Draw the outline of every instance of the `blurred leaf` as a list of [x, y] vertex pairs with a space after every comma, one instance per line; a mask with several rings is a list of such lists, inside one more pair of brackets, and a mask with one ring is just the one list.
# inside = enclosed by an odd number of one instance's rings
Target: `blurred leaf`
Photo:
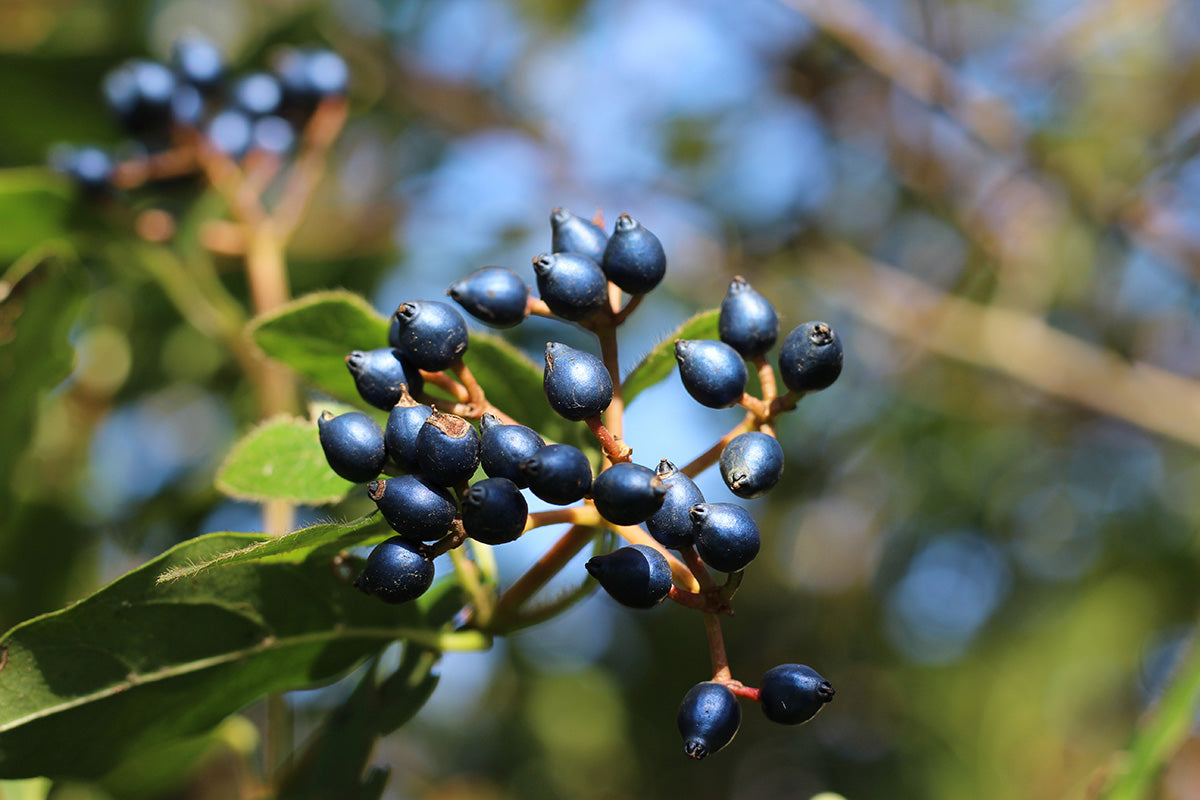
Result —
[[719, 310], [714, 309], [699, 313], [686, 321], [675, 331], [660, 342], [636, 365], [623, 382], [623, 393], [626, 404], [631, 403], [634, 398], [644, 390], [665, 379], [675, 367], [674, 342], [678, 339], [718, 339], [718, 326]]
[[317, 425], [304, 420], [282, 417], [276, 417], [251, 430], [232, 449], [218, 471], [215, 481], [216, 487], [225, 494], [238, 499], [255, 502], [276, 499], [314, 505], [332, 503], [342, 499], [354, 484], [336, 475], [329, 467], [318, 437]]
[[0, 638], [0, 697], [0, 777], [97, 777], [139, 749], [198, 735], [265, 694], [326, 684], [396, 639], [412, 635], [436, 641], [418, 605], [388, 606], [337, 581], [327, 559], [314, 556], [300, 563], [241, 563], [167, 583], [157, 583], [157, 576], [172, 568], [209, 560], [216, 555], [266, 541], [263, 535], [216, 533], [185, 542], [69, 608], [25, 622]]
[[0, 228], [0, 261], [8, 261], [16, 258], [34, 247], [63, 234], [68, 213], [74, 199], [69, 182], [62, 176], [47, 169], [35, 168], [0, 169], [0, 218], [5, 222]]

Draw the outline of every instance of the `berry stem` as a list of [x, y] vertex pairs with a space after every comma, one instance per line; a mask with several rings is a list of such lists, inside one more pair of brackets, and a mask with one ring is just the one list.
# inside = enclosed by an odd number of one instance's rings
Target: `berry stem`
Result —
[[756, 688], [746, 686], [739, 681], [731, 679], [723, 682], [735, 695], [749, 700], [755, 702], [760, 702], [760, 690]]
[[619, 326], [636, 310], [641, 303], [645, 295], [633, 295], [624, 308], [614, 315], [612, 325]]
[[692, 571], [678, 558], [666, 549], [645, 530], [639, 526], [627, 526], [609, 525], [610, 528], [629, 543], [649, 546], [659, 551], [667, 560], [672, 572], [672, 578], [675, 584], [683, 587], [688, 591], [695, 592], [700, 591], [701, 587]]
[[700, 558], [694, 547], [690, 545], [680, 548], [679, 552], [684, 562], [694, 577], [702, 592], [708, 592], [716, 589], [716, 584], [706, 566]]
[[433, 372], [421, 370], [421, 375], [426, 382], [439, 388], [451, 395], [457, 402], [464, 403], [468, 401], [469, 395], [466, 387], [443, 372]]
[[737, 403], [749, 411], [756, 417], [755, 421], [760, 423], [765, 422], [769, 415], [769, 407], [764, 401], [744, 392], [742, 396]]
[[482, 415], [488, 406], [484, 391], [470, 370], [459, 358], [451, 367], [455, 375], [467, 391], [466, 403], [480, 409], [477, 414], [467, 415], [474, 418]]
[[605, 524], [593, 504], [584, 504], [568, 508], [554, 509], [532, 513], [528, 515], [524, 533], [537, 528], [556, 524], [569, 523], [577, 525], [598, 526]]
[[115, 166], [111, 179], [114, 186], [120, 189], [133, 189], [149, 182], [185, 176], [196, 172], [198, 168], [195, 146], [185, 144], [161, 152], [120, 163]]
[[550, 318], [554, 318], [555, 316], [546, 303], [542, 299], [531, 296], [527, 299], [526, 310], [526, 316], [535, 315]]
[[703, 616], [707, 638], [709, 643], [713, 674], [713, 680], [729, 685], [732, 680], [732, 676], [724, 643], [719, 617], [715, 613], [705, 612]]
[[722, 451], [727, 444], [740, 434], [754, 429], [756, 417], [752, 412], [747, 414], [743, 422], [736, 426], [705, 452], [683, 467], [681, 471], [693, 479], [705, 470], [718, 462]]
[[789, 391], [772, 401], [770, 405], [770, 417], [773, 418], [790, 411], [794, 410], [800, 401], [808, 392], [797, 392]]
[[703, 594], [681, 590], [672, 585], [666, 597], [686, 607], [698, 610], [704, 610], [706, 605]]
[[321, 101], [308, 123], [303, 134], [304, 147], [294, 161], [281, 195], [281, 199], [274, 211], [273, 218], [283, 243], [289, 241], [296, 232], [324, 171], [329, 149], [340, 133], [347, 119], [348, 105], [344, 98], [330, 96]]
[[756, 367], [762, 393], [763, 401], [769, 408], [778, 395], [778, 390], [775, 372], [763, 354], [754, 358], [753, 362]]
[[612, 464], [631, 461], [632, 449], [623, 441], [615, 437], [609, 429], [604, 424], [599, 414], [585, 421], [589, 428], [601, 443], [607, 460]]
[[453, 521], [451, 532], [425, 549], [428, 558], [433, 558], [459, 547], [466, 541], [468, 535], [463, 526], [461, 518], [457, 518]]
[[462, 548], [454, 548], [448, 552], [453, 564], [456, 578], [469, 597], [473, 608], [472, 618], [476, 627], [486, 629], [490, 622], [496, 609], [495, 596], [484, 587], [478, 567], [467, 555]]
[[604, 325], [599, 327], [595, 331], [599, 339], [603, 363], [609, 373], [613, 386], [613, 397], [603, 416], [603, 422], [612, 437], [619, 440], [623, 438], [623, 425], [624, 403], [620, 375], [618, 344], [615, 325]]
[[506, 591], [501, 595], [489, 622], [490, 627], [502, 629], [518, 620], [521, 606], [555, 575], [596, 536], [596, 528], [577, 524], [573, 526], [548, 550]]

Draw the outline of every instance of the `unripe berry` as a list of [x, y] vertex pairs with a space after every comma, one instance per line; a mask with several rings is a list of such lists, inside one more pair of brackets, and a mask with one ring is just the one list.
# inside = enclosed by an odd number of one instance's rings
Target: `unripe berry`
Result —
[[635, 525], [645, 521], [661, 508], [667, 491], [666, 487], [653, 471], [643, 466], [631, 463], [617, 463], [604, 470], [596, 476], [592, 486], [592, 496], [598, 511], [606, 520], [618, 525]]
[[760, 548], [760, 534], [757, 524], [749, 512], [740, 506], [730, 503], [700, 503], [690, 509], [697, 553], [707, 565], [722, 572], [731, 573], [742, 570], [755, 558]]
[[521, 425], [503, 425], [493, 414], [484, 414], [480, 421], [481, 435], [481, 464], [485, 473], [492, 478], [508, 478], [520, 488], [528, 488], [528, 483], [520, 468], [521, 464], [546, 445], [542, 437], [529, 427]]
[[596, 416], [608, 408], [613, 396], [613, 382], [602, 360], [595, 356], [560, 343], [547, 343], [545, 352], [544, 391], [553, 410], [568, 420], [577, 421]]
[[398, 350], [391, 348], [378, 348], [366, 351], [355, 350], [346, 355], [345, 362], [360, 395], [368, 404], [389, 412], [400, 399], [402, 393], [406, 388], [411, 395], [421, 394], [425, 382], [417, 368], [402, 357]]
[[684, 697], [677, 716], [677, 724], [684, 741], [684, 751], [690, 757], [698, 760], [718, 751], [732, 740], [740, 727], [741, 713], [736, 697], [728, 687], [722, 684], [710, 681], [694, 685]]
[[752, 359], [765, 354], [774, 344], [779, 334], [779, 320], [775, 308], [767, 298], [758, 292], [742, 276], [737, 276], [731, 282], [720, 307], [719, 320], [719, 338], [731, 346], [745, 359]]
[[674, 464], [664, 459], [659, 464], [656, 473], [667, 489], [662, 505], [646, 522], [647, 529], [656, 540], [665, 547], [677, 549], [693, 545], [694, 537], [690, 510], [693, 506], [704, 502], [703, 494], [689, 476], [677, 470]]
[[550, 218], [552, 233], [551, 251], [557, 253], [561, 252], [576, 253], [587, 257], [598, 264], [602, 261], [608, 236], [598, 225], [574, 214], [566, 208], [554, 208]]
[[776, 437], [757, 431], [750, 431], [739, 435], [727, 444], [720, 456], [720, 471], [725, 483], [735, 495], [744, 498], [755, 498], [764, 494], [776, 485], [781, 478], [784, 466], [784, 452]]
[[474, 483], [462, 497], [462, 520], [464, 528], [470, 537], [485, 544], [496, 545], [513, 541], [523, 533], [528, 513], [528, 505], [516, 484], [506, 478], [488, 478]]
[[356, 588], [385, 602], [396, 604], [407, 602], [424, 594], [432, 584], [434, 576], [434, 566], [432, 561], [423, 555], [417, 545], [398, 536], [390, 538], [376, 546], [372, 551], [363, 570], [353, 583]]
[[696, 401], [709, 408], [727, 408], [737, 403], [743, 396], [748, 378], [748, 373], [744, 360], [731, 346], [716, 340], [701, 339], [697, 340], [677, 340], [675, 344], [675, 354], [680, 370], [681, 380], [685, 388]]
[[457, 511], [453, 496], [445, 489], [421, 475], [403, 475], [373, 482], [368, 485], [368, 495], [375, 502], [388, 524], [399, 534], [408, 539], [428, 541], [434, 541], [440, 538], [449, 530]]
[[422, 473], [437, 484], [444, 486], [456, 486], [469, 480], [474, 474], [480, 463], [480, 437], [474, 427], [462, 417], [435, 411], [425, 421], [418, 432], [416, 443], [416, 459]]
[[825, 322], [807, 322], [792, 330], [784, 340], [779, 356], [780, 373], [784, 384], [793, 392], [805, 392], [823, 390], [836, 381], [843, 367], [843, 348], [837, 333]]
[[835, 691], [832, 684], [808, 666], [796, 664], [784, 664], [772, 668], [764, 674], [760, 687], [760, 700], [763, 712], [771, 721], [782, 724], [800, 724], [809, 720], [834, 697]]
[[552, 253], [540, 255], [533, 259], [533, 266], [541, 298], [555, 315], [567, 320], [579, 322], [587, 319], [606, 307], [608, 302], [607, 279], [598, 264], [585, 256], [574, 253]]
[[648, 293], [660, 283], [666, 272], [666, 256], [659, 239], [628, 214], [621, 214], [616, 223], [613, 235], [608, 240], [601, 263], [602, 269], [607, 278], [627, 293], [637, 295]]
[[419, 404], [405, 390], [390, 412], [384, 433], [385, 443], [388, 456], [397, 467], [408, 472], [414, 472], [420, 469], [417, 459], [417, 437], [424, 422], [433, 412], [432, 407]]
[[461, 315], [450, 305], [435, 301], [403, 302], [392, 315], [389, 333], [389, 343], [396, 348], [413, 364], [421, 369], [433, 372], [445, 370], [457, 361], [467, 350], [469, 341], [467, 327]]
[[372, 480], [381, 472], [386, 461], [386, 452], [382, 430], [372, 418], [360, 412], [351, 412], [336, 416], [326, 410], [318, 420], [319, 438], [329, 466], [340, 476], [355, 483]]
[[523, 280], [513, 271], [497, 266], [487, 266], [450, 285], [447, 293], [471, 315], [489, 325], [501, 328], [513, 327], [524, 320], [527, 315], [527, 302], [530, 290]]
[[614, 600], [629, 607], [641, 609], [651, 608], [662, 602], [668, 595], [672, 585], [671, 570], [666, 558], [658, 551], [648, 545], [633, 545], [620, 548], [608, 554], [593, 557], [584, 566]]
[[543, 501], [557, 505], [568, 505], [582, 499], [590, 490], [592, 482], [592, 469], [586, 455], [576, 447], [564, 444], [553, 444], [542, 447], [533, 456], [522, 463], [520, 469], [532, 492]]

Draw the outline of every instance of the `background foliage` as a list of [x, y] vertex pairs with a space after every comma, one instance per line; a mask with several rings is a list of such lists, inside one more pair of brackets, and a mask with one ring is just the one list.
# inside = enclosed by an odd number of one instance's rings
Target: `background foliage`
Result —
[[[777, 662], [809, 662], [835, 683], [839, 696], [812, 725], [785, 731], [749, 714], [734, 747], [698, 765], [682, 757], [673, 721], [679, 697], [709, 669], [700, 624], [678, 608], [636, 615], [598, 596], [483, 653], [449, 654], [433, 698], [411, 723], [384, 738], [369, 763], [392, 767], [388, 797], [746, 797], [1049, 798], [1094, 796], [1129, 763], [1134, 777], [1122, 796], [1200, 797], [1200, 744], [1189, 736], [1197, 677], [1195, 658], [1180, 662], [1196, 616], [1200, 422], [1199, 234], [1200, 16], [1192, 3], [1157, 0], [1026, 2], [615, 0], [344, 0], [170, 0], [121, 3], [7, 0], [0, 16], [0, 260], [0, 453], [0, 629], [57, 609], [205, 531], [260, 530], [257, 507], [225, 498], [213, 484], [230, 445], [257, 423], [250, 389], [206, 320], [180, 312], [156, 252], [133, 235], [136, 208], [81, 203], [68, 184], [40, 167], [54, 141], [122, 141], [97, 91], [101, 74], [127, 56], [162, 56], [178, 33], [196, 27], [220, 42], [236, 67], [258, 64], [281, 43], [324, 43], [345, 55], [353, 71], [352, 116], [289, 256], [293, 293], [349, 288], [386, 313], [404, 299], [441, 297], [448, 282], [489, 262], [522, 270], [547, 244], [550, 207], [634, 213], [662, 238], [671, 262], [667, 280], [622, 331], [627, 370], [660, 336], [719, 300], [731, 275], [744, 274], [780, 308], [785, 327], [816, 317], [835, 324], [847, 345], [847, 369], [837, 384], [781, 423], [786, 484], [753, 505], [766, 537], [726, 632], [735, 674], [749, 681]], [[257, 706], [167, 753], [148, 751], [103, 779], [57, 783], [54, 797], [233, 796], [256, 786], [264, 711]], [[626, 433], [642, 463], [693, 458], [739, 419], [690, 404], [673, 376], [632, 403]], [[329, 708], [351, 697], [305, 763], [346, 764], [320, 744], [395, 729], [404, 721], [371, 719], [372, 691], [429, 693], [429, 665], [414, 647], [388, 682], [289, 695], [301, 741]], [[187, 231], [221, 204], [183, 185], [160, 201]], [[541, 532], [500, 551], [502, 574], [518, 574], [554, 537]], [[510, 340], [534, 354], [563, 328], [533, 319]], [[305, 521], [351, 520], [368, 510], [363, 497], [304, 513]], [[216, 280], [238, 298], [247, 291], [235, 261], [215, 260]], [[45, 797], [49, 783], [0, 783], [1, 797]], [[1143, 718], [1165, 722], [1120, 757]], [[311, 487], [313, 502], [341, 494], [326, 474]], [[1173, 673], [1178, 679], [1161, 716], [1150, 715]], [[349, 388], [335, 343], [328, 368]], [[714, 497], [726, 490], [711, 474], [701, 486]]]

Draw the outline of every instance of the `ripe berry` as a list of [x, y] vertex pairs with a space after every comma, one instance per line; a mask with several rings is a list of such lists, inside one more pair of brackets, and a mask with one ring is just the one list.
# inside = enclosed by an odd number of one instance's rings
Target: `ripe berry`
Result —
[[319, 438], [329, 466], [340, 476], [354, 482], [370, 481], [380, 474], [386, 460], [386, 453], [382, 431], [376, 421], [362, 412], [350, 412], [335, 417], [331, 412], [325, 411], [318, 420]]
[[251, 148], [279, 156], [284, 156], [292, 150], [296, 140], [295, 130], [288, 121], [279, 116], [271, 115], [256, 119], [253, 126]]
[[397, 604], [413, 600], [426, 592], [432, 584], [434, 576], [434, 566], [432, 561], [424, 556], [417, 545], [398, 536], [390, 538], [376, 546], [372, 551], [363, 570], [353, 583], [356, 588], [385, 602]]
[[563, 252], [576, 253], [587, 257], [598, 264], [602, 261], [608, 240], [608, 236], [601, 227], [590, 221], [574, 214], [566, 208], [554, 208], [550, 218], [552, 233], [551, 250], [556, 253]]
[[577, 421], [596, 416], [608, 408], [613, 396], [613, 383], [608, 371], [600, 358], [560, 343], [547, 343], [545, 352], [544, 391], [553, 410], [568, 420]]
[[633, 545], [620, 548], [608, 554], [593, 557], [584, 566], [614, 600], [628, 607], [646, 609], [656, 606], [666, 598], [672, 585], [671, 570], [666, 558], [658, 551], [648, 545]]
[[467, 327], [461, 315], [450, 305], [435, 301], [421, 301], [402, 303], [392, 315], [388, 342], [420, 369], [435, 372], [446, 369], [456, 362], [467, 350], [469, 341]]
[[295, 118], [307, 118], [323, 98], [344, 95], [348, 87], [349, 73], [346, 63], [338, 54], [327, 50], [289, 50], [276, 64], [275, 72], [284, 91], [284, 106], [289, 116]]
[[447, 293], [471, 315], [489, 325], [501, 328], [512, 327], [523, 321], [527, 315], [527, 305], [530, 289], [516, 273], [503, 267], [489, 266], [475, 271], [466, 277], [450, 285]]
[[249, 116], [239, 109], [225, 109], [212, 117], [205, 127], [204, 134], [210, 146], [216, 151], [236, 161], [241, 159], [248, 151], [252, 140], [253, 124]]
[[103, 89], [107, 102], [116, 114], [122, 125], [133, 134], [157, 133], [165, 131], [170, 119], [170, 101], [176, 85], [175, 75], [166, 67], [156, 62], [136, 59], [125, 62], [105, 76]]
[[677, 470], [674, 464], [664, 459], [659, 464], [656, 473], [667, 489], [662, 505], [646, 522], [647, 529], [656, 540], [665, 547], [678, 549], [694, 544], [693, 524], [690, 515], [691, 507], [704, 502], [703, 494], [689, 476]]
[[506, 478], [487, 478], [472, 485], [462, 498], [462, 521], [467, 534], [472, 538], [485, 544], [496, 545], [513, 541], [523, 533], [528, 513], [528, 505], [516, 484]]
[[274, 76], [264, 72], [254, 72], [239, 78], [232, 90], [232, 104], [252, 117], [258, 117], [273, 114], [279, 110], [283, 94], [281, 86]]
[[176, 40], [172, 46], [171, 65], [180, 80], [207, 93], [216, 89], [225, 73], [224, 59], [219, 49], [207, 38], [197, 35], [185, 35]]
[[677, 716], [677, 724], [684, 741], [684, 751], [690, 757], [698, 760], [718, 751], [728, 744], [735, 736], [740, 726], [741, 712], [736, 697], [728, 687], [712, 681], [700, 683], [692, 687], [684, 697]]
[[417, 437], [422, 426], [433, 410], [430, 406], [418, 404], [407, 391], [402, 391], [401, 396], [390, 412], [384, 433], [385, 445], [389, 459], [398, 467], [409, 472], [419, 471], [419, 466], [416, 456], [417, 448]]
[[420, 474], [399, 476], [371, 482], [368, 487], [369, 497], [375, 502], [388, 524], [401, 536], [413, 540], [434, 541], [440, 538], [449, 530], [457, 511], [453, 496], [445, 489]]
[[754, 498], [763, 495], [777, 484], [781, 477], [784, 466], [784, 454], [781, 446], [775, 437], [756, 431], [751, 431], [739, 435], [727, 444], [720, 455], [720, 470], [725, 483], [735, 495], [744, 498]]
[[731, 346], [745, 359], [752, 359], [765, 354], [774, 344], [779, 334], [779, 322], [777, 313], [771, 302], [756, 290], [742, 276], [737, 276], [731, 282], [721, 304], [719, 316], [719, 336], [722, 341]]
[[576, 447], [564, 444], [551, 444], [541, 448], [531, 457], [522, 463], [520, 469], [532, 492], [546, 502], [557, 505], [568, 505], [582, 499], [590, 490], [592, 482], [592, 469], [586, 455]]
[[551, 253], [538, 256], [532, 261], [541, 298], [555, 315], [570, 321], [583, 321], [606, 307], [608, 302], [607, 280], [599, 265], [588, 257], [574, 253]]
[[763, 676], [760, 687], [760, 700], [763, 712], [771, 721], [782, 724], [800, 724], [809, 720], [834, 697], [835, 691], [832, 684], [808, 666], [796, 664], [784, 664], [769, 669]]
[[760, 536], [757, 524], [749, 512], [740, 506], [730, 503], [700, 503], [690, 509], [696, 549], [702, 560], [711, 567], [722, 572], [731, 573], [742, 570], [755, 558], [760, 548]]
[[380, 348], [366, 351], [352, 351], [345, 358], [346, 365], [352, 376], [359, 394], [368, 404], [389, 412], [397, 403], [406, 387], [411, 394], [419, 394], [423, 389], [424, 380], [418, 369], [403, 358], [398, 351], [392, 348]]
[[194, 129], [202, 122], [206, 110], [204, 98], [199, 89], [192, 85], [187, 83], [177, 85], [170, 102], [170, 114], [172, 123], [178, 126]]
[[521, 464], [546, 445], [542, 437], [530, 428], [522, 425], [504, 425], [492, 414], [484, 414], [480, 422], [481, 433], [481, 464], [485, 473], [491, 478], [507, 478], [512, 481], [520, 488], [528, 488], [528, 483], [520, 468]]
[[635, 525], [645, 521], [661, 508], [668, 489], [655, 472], [643, 466], [631, 463], [617, 463], [602, 471], [595, 479], [592, 486], [592, 495], [599, 513], [608, 521], [618, 525]]
[[821, 322], [807, 322], [792, 330], [784, 340], [779, 356], [779, 365], [782, 379], [787, 388], [794, 392], [818, 391], [826, 388], [836, 381], [843, 367], [843, 347], [837, 334], [828, 324]]
[[67, 146], [58, 148], [51, 154], [51, 166], [72, 180], [83, 194], [94, 197], [110, 193], [113, 188], [111, 181], [114, 165], [110, 156], [102, 149], [92, 146], [75, 148]]
[[666, 256], [658, 238], [628, 214], [621, 214], [616, 223], [613, 235], [608, 240], [601, 263], [606, 278], [631, 295], [645, 294], [657, 286], [666, 273]]
[[474, 427], [464, 418], [455, 415], [434, 411], [423, 423], [418, 433], [416, 443], [416, 456], [421, 472], [433, 481], [443, 486], [456, 486], [469, 480], [479, 466], [480, 460], [480, 436]]
[[679, 366], [682, 383], [691, 396], [702, 405], [712, 408], [725, 408], [733, 406], [742, 398], [748, 378], [748, 371], [742, 358], [731, 346], [716, 340], [701, 339], [697, 340], [677, 340], [675, 344], [675, 355]]

